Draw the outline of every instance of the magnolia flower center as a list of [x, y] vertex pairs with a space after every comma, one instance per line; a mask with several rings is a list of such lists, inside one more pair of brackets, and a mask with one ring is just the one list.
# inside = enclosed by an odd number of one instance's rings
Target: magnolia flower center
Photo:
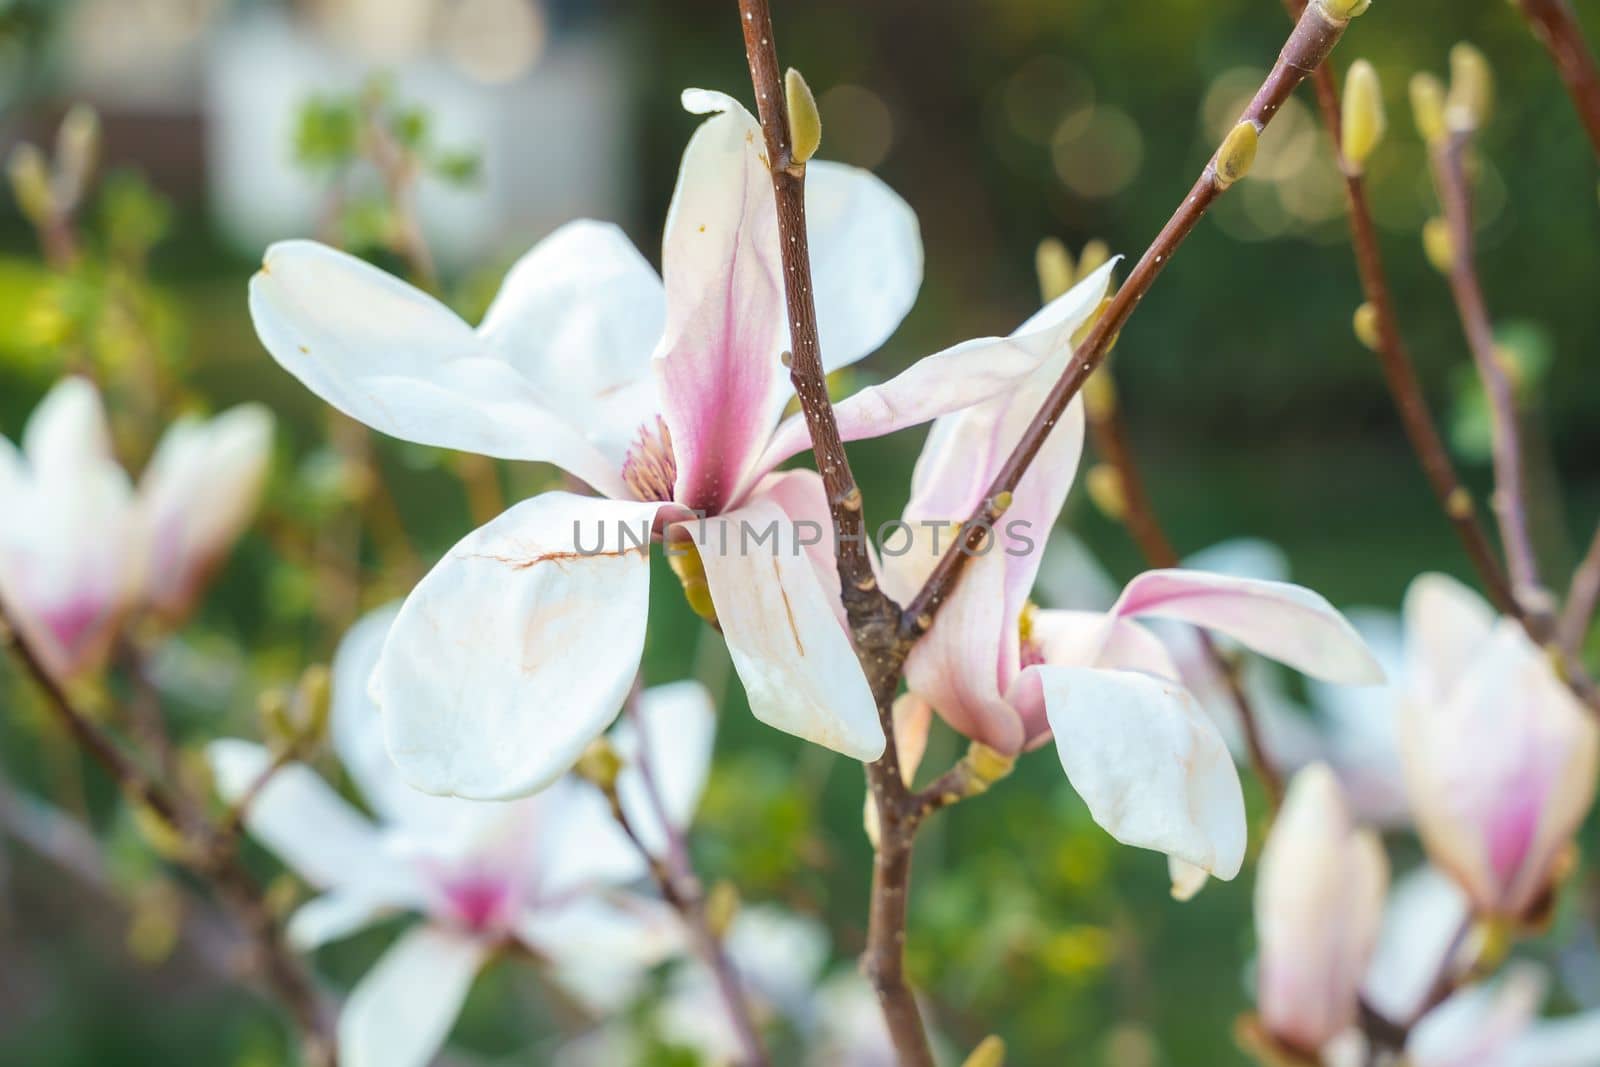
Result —
[[100, 619], [102, 612], [102, 604], [98, 599], [88, 596], [78, 596], [63, 604], [51, 607], [43, 613], [43, 622], [62, 649], [70, 653], [79, 648]]
[[472, 933], [482, 933], [503, 925], [510, 919], [513, 902], [512, 887], [506, 879], [480, 874], [471, 874], [452, 880], [443, 887], [445, 902], [455, 920]]
[[641, 425], [635, 442], [626, 453], [621, 472], [623, 480], [641, 501], [672, 501], [677, 477], [677, 464], [673, 452], [670, 432], [663, 418], [658, 415], [653, 429], [647, 424]]

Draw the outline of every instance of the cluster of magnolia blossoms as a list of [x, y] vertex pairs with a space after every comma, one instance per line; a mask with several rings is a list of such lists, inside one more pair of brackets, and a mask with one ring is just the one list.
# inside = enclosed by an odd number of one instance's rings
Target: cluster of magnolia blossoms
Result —
[[[820, 476], [776, 467], [810, 445], [803, 419], [781, 415], [792, 397], [778, 232], [759, 124], [739, 103], [718, 93], [688, 91], [685, 106], [711, 115], [689, 141], [664, 232], [661, 280], [613, 227], [580, 221], [558, 230], [518, 262], [477, 330], [425, 294], [353, 258], [307, 241], [273, 246], [250, 290], [257, 333], [278, 362], [330, 403], [375, 428], [412, 441], [558, 465], [598, 494], [550, 492], [517, 505], [455, 546], [405, 600], [371, 678], [391, 754], [405, 778], [424, 791], [485, 799], [532, 793], [561, 775], [614, 718], [635, 677], [645, 632], [649, 545], [614, 532], [642, 526], [663, 542], [693, 541], [695, 568], [758, 719], [863, 761], [877, 758], [885, 744], [873, 700], [844, 628], [832, 544], [801, 538], [799, 524], [832, 529]], [[957, 729], [1008, 758], [1055, 736], [1067, 772], [1101, 824], [1123, 841], [1168, 852], [1189, 890], [1204, 872], [1232, 878], [1244, 857], [1244, 812], [1238, 777], [1217, 732], [1179, 683], [1177, 667], [1134, 616], [1163, 616], [1214, 628], [1319, 678], [1366, 684], [1382, 677], [1353, 630], [1320, 596], [1287, 584], [1161, 571], [1139, 577], [1107, 615], [1033, 611], [1026, 600], [1040, 553], [993, 550], [975, 563], [909, 666], [909, 687]], [[922, 359], [897, 376], [836, 403], [841, 435], [850, 441], [936, 420], [918, 469], [907, 524], [950, 523], [969, 514], [1100, 304], [1115, 263], [1107, 263], [1006, 337], [971, 340]], [[816, 160], [808, 164], [807, 201], [822, 351], [829, 371], [864, 357], [893, 333], [920, 286], [921, 250], [914, 215], [875, 176]], [[1081, 406], [1074, 405], [1017, 491], [1006, 518], [1044, 532], [1055, 522], [1075, 473], [1083, 434]], [[885, 587], [900, 595], [934, 563], [928, 538], [885, 558]], [[776, 533], [753, 544], [746, 529]]]
[[17, 447], [0, 438], [0, 513], [27, 519], [0, 524], [0, 601], [48, 672], [64, 684], [94, 676], [104, 668], [119, 631], [132, 619], [145, 616], [168, 628], [179, 624], [192, 612], [209, 576], [254, 516], [270, 465], [273, 422], [261, 405], [244, 404], [208, 420], [188, 416], [175, 422], [163, 436], [136, 487], [116, 458], [104, 409], [92, 383], [77, 377], [58, 383], [32, 413]]
[[1536, 1022], [1539, 985], [1514, 970], [1495, 989], [1470, 988], [1434, 1008], [1428, 993], [1478, 958], [1491, 964], [1517, 933], [1548, 921], [1555, 892], [1573, 865], [1573, 838], [1594, 800], [1600, 730], [1516, 621], [1497, 617], [1481, 598], [1449, 577], [1425, 574], [1414, 581], [1405, 599], [1398, 675], [1387, 693], [1387, 712], [1397, 720], [1388, 751], [1372, 748], [1367, 780], [1398, 775], [1411, 820], [1437, 873], [1409, 881], [1431, 889], [1396, 889], [1388, 909], [1405, 917], [1383, 921], [1388, 868], [1375, 835], [1358, 826], [1335, 772], [1319, 761], [1298, 772], [1261, 860], [1257, 889], [1258, 999], [1261, 1029], [1279, 1051], [1307, 1061], [1359, 1062], [1348, 1052], [1362, 994], [1401, 1023], [1422, 1022], [1411, 1031], [1406, 1053], [1418, 1064], [1589, 1065], [1600, 1055], [1600, 1013], [1549, 1023]]
[[[535, 796], [504, 802], [468, 801], [419, 793], [403, 781], [384, 749], [381, 720], [366, 685], [397, 612], [391, 605], [364, 618], [345, 637], [333, 663], [331, 728], [335, 751], [377, 821], [362, 816], [309, 768], [296, 763], [274, 770], [270, 751], [240, 739], [214, 742], [209, 751], [218, 789], [231, 802], [248, 800], [246, 827], [320, 894], [293, 913], [287, 931], [292, 944], [306, 951], [356, 932], [394, 913], [421, 916], [354, 988], [339, 1017], [339, 1062], [350, 1067], [424, 1067], [440, 1049], [477, 973], [497, 953], [521, 948], [542, 960], [553, 980], [590, 1013], [604, 1017], [627, 1005], [652, 967], [684, 951], [681, 924], [663, 902], [634, 888], [648, 876], [647, 857], [621, 830], [601, 792], [585, 780], [565, 777]], [[625, 761], [615, 785], [625, 816], [645, 847], [658, 855], [693, 816], [709, 768], [715, 720], [708, 694], [696, 683], [682, 682], [643, 691], [631, 714], [611, 732], [611, 743]]]

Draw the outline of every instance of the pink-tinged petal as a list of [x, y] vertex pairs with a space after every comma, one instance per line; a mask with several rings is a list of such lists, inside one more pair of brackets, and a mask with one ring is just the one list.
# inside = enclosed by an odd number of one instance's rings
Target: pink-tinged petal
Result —
[[491, 946], [479, 939], [431, 926], [419, 926], [403, 934], [370, 971], [358, 982], [342, 1010], [338, 1025], [339, 1063], [345, 1067], [427, 1067], [444, 1044], [475, 977], [491, 951]]
[[[416, 904], [423, 894], [411, 870], [385, 849], [377, 828], [340, 797], [324, 780], [303, 764], [291, 763], [275, 773], [247, 808], [245, 824], [250, 833], [314, 887], [357, 892], [368, 899], [395, 904]], [[226, 738], [209, 744], [207, 754], [220, 797], [230, 803], [245, 797], [272, 763], [272, 756], [263, 746]]]
[[[1519, 1059], [1521, 1039], [1535, 1027], [1539, 1009], [1546, 995], [1547, 978], [1540, 967], [1527, 963], [1514, 963], [1495, 981], [1465, 989], [1425, 1016], [1412, 1034], [1406, 1049], [1408, 1060], [1420, 1067], [1564, 1067], [1562, 1058]], [[1565, 1062], [1576, 1067], [1592, 1067], [1600, 1057], [1593, 1044], [1582, 1057]]]
[[[1098, 307], [1116, 264], [1113, 260], [1040, 311], [1009, 337], [972, 339], [922, 359], [886, 383], [861, 390], [835, 405], [842, 438], [847, 441], [876, 437], [983, 404], [1028, 386], [1028, 396], [1039, 400], [1062, 371], [1071, 353], [1071, 337]], [[801, 416], [793, 416], [780, 425], [755, 469], [763, 472], [811, 446], [809, 433]], [[983, 455], [970, 457], [974, 480], [993, 470], [999, 461]], [[1003, 409], [976, 416], [989, 425], [1004, 422]], [[1037, 402], [1020, 415], [1022, 426], [1038, 408]]]
[[1491, 606], [1478, 594], [1455, 579], [1442, 574], [1431, 573], [1418, 576], [1408, 588], [1402, 611], [1410, 672], [1407, 680], [1418, 700], [1439, 700], [1480, 654], [1489, 640], [1495, 624], [1495, 614]]
[[145, 587], [147, 602], [168, 621], [179, 621], [191, 611], [207, 580], [253, 518], [265, 486], [270, 464], [274, 421], [270, 412], [261, 405], [246, 403], [208, 420], [184, 417], [173, 424], [163, 436], [141, 478], [138, 493], [138, 505], [149, 551]]
[[676, 500], [685, 506], [716, 513], [733, 499], [742, 477], [770, 434], [774, 391], [784, 372], [779, 358], [788, 341], [775, 206], [759, 124], [736, 100], [719, 94], [692, 91], [684, 94], [685, 107], [697, 112], [719, 112], [699, 126], [685, 151], [667, 221], [662, 258], [667, 302], [666, 328], [655, 354], [656, 373], [677, 464]]
[[1407, 791], [1421, 837], [1434, 863], [1455, 877], [1481, 914], [1520, 919], [1549, 886], [1555, 864], [1592, 804], [1600, 761], [1600, 731], [1553, 672], [1547, 659], [1514, 621], [1501, 620], [1442, 700], [1427, 703], [1411, 697], [1401, 705], [1400, 742]]
[[1351, 624], [1320, 595], [1296, 585], [1180, 570], [1155, 570], [1139, 575], [1126, 586], [1114, 612], [1121, 617], [1148, 616], [1180, 620], [1227, 635], [1257, 652], [1316, 678], [1348, 684], [1377, 684], [1384, 681], [1383, 671]]
[[1047, 666], [1030, 668], [1042, 686], [1058, 754], [1071, 783], [1098, 824], [1123, 844], [1153, 849], [1181, 859], [1223, 880], [1234, 878], [1242, 865], [1246, 840], [1244, 803], [1237, 772], [1214, 726], [1182, 687], [1133, 672]]
[[728, 515], [682, 526], [698, 545], [717, 616], [755, 717], [769, 725], [865, 762], [882, 754], [885, 741], [873, 698], [849, 639], [800, 540], [794, 522], [773, 500], [759, 497]]
[[821, 350], [825, 369], [830, 372], [857, 361], [879, 348], [893, 333], [913, 305], [922, 280], [923, 254], [917, 218], [908, 204], [869, 170], [815, 159], [807, 164], [806, 185], [807, 238], [810, 255]]
[[660, 406], [650, 360], [666, 320], [665, 294], [660, 277], [617, 226], [583, 219], [566, 224], [542, 240], [513, 266], [478, 330], [479, 336], [532, 385], [548, 411], [572, 414], [589, 441], [619, 465], [642, 425], [652, 425]]
[[0, 438], [0, 514], [26, 517], [26, 521], [0, 522], [0, 599], [52, 675], [64, 681], [91, 675], [103, 669], [123, 615], [137, 593], [142, 574], [144, 543], [129, 480], [111, 452], [109, 429], [98, 394], [85, 378], [66, 378], [55, 385], [32, 413], [24, 430], [22, 451]]
[[[551, 462], [610, 495], [626, 495], [617, 460], [589, 442], [583, 429], [598, 413], [587, 407], [554, 408], [536, 383], [510, 362], [500, 347], [506, 340], [498, 329], [493, 339], [482, 336], [434, 298], [351, 255], [308, 241], [289, 241], [272, 246], [250, 286], [250, 309], [259, 338], [277, 362], [330, 405], [373, 428], [401, 439], [508, 459]], [[616, 428], [623, 437], [637, 427]]]
[[1289, 1046], [1314, 1053], [1355, 1023], [1360, 986], [1378, 937], [1389, 871], [1380, 841], [1369, 831], [1357, 831], [1337, 779], [1326, 765], [1317, 762], [1296, 774], [1262, 853], [1255, 893], [1255, 920], [1259, 947], [1257, 991], [1259, 1016], [1270, 1033]]
[[407, 598], [391, 629], [372, 680], [372, 692], [383, 713], [389, 752], [407, 780], [426, 792], [478, 799], [499, 799], [538, 791], [567, 770], [586, 746], [613, 722], [632, 686], [643, 646], [649, 584], [649, 534], [660, 504], [602, 500], [565, 493], [547, 493], [517, 505], [455, 546]]
[[800, 469], [776, 472], [765, 477], [759, 482], [753, 495], [773, 502], [781, 508], [795, 528], [797, 539], [804, 548], [819, 582], [842, 627], [848, 627], [840, 590], [833, 521], [825, 486], [819, 473], [811, 470]]
[[[1009, 755], [1019, 753], [1025, 741], [1023, 721], [1001, 690], [1002, 658], [1015, 662], [1018, 655], [1017, 616], [1008, 614], [1003, 594], [1007, 562], [1002, 550], [995, 549], [970, 561], [929, 632], [914, 646], [906, 664], [907, 688], [929, 702], [946, 722], [960, 734]], [[930, 536], [927, 530], [917, 530], [914, 551]], [[895, 573], [895, 560], [886, 556], [886, 573]]]

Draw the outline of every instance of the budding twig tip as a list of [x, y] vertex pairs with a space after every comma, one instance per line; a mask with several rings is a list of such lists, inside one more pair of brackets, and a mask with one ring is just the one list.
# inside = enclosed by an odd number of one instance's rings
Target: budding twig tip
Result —
[[1217, 188], [1224, 190], [1248, 173], [1254, 161], [1259, 143], [1259, 132], [1253, 122], [1241, 120], [1228, 134], [1217, 151], [1215, 162], [1215, 183]]
[[820, 114], [810, 87], [797, 69], [791, 67], [785, 75], [785, 94], [791, 143], [791, 154], [795, 163], [803, 165], [813, 156], [820, 145], [822, 133]]

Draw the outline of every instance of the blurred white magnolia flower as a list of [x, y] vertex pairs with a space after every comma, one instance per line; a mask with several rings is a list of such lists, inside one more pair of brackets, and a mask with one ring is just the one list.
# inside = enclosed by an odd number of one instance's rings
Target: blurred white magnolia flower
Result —
[[[1418, 1019], [1405, 1045], [1406, 1062], [1416, 1067], [1600, 1067], [1600, 1011], [1589, 1011], [1558, 1018], [1540, 1018], [1539, 1011], [1546, 994], [1547, 978], [1539, 967], [1520, 962], [1509, 965], [1498, 979], [1464, 988]], [[1447, 957], [1460, 947], [1459, 930], [1470, 918], [1468, 900], [1451, 878], [1431, 868], [1421, 868], [1396, 883], [1385, 912], [1377, 949], [1365, 980], [1365, 996], [1376, 1010], [1391, 1020], [1407, 1022], [1418, 1017]], [[1327, 1049], [1327, 1067], [1357, 1067], [1366, 1062], [1363, 1039], [1353, 1029]]]
[[[766, 904], [741, 909], [725, 936], [725, 949], [758, 1022], [768, 1027], [782, 1022], [806, 1050], [805, 1063], [814, 1067], [894, 1067], [898, 1060], [871, 987], [853, 967], [828, 974], [829, 938], [820, 922]], [[629, 1019], [612, 1020], [568, 1045], [556, 1056], [556, 1067], [613, 1067], [618, 1064], [644, 1062], [648, 1035], [696, 1053], [706, 1064], [736, 1063], [743, 1049], [730, 1025], [714, 978], [700, 962], [686, 959], [672, 977], [662, 998], [645, 1021], [650, 1034], [641, 1033]]]
[[1549, 660], [1514, 620], [1499, 618], [1482, 598], [1450, 577], [1428, 573], [1413, 581], [1403, 606], [1410, 673], [1401, 707], [1400, 738], [1406, 785], [1418, 830], [1433, 863], [1458, 881], [1479, 917], [1525, 921], [1544, 907], [1566, 861], [1574, 834], [1592, 805], [1600, 762], [1600, 730], [1553, 670]]
[[1341, 1035], [1356, 1019], [1360, 987], [1378, 937], [1388, 880], [1388, 862], [1375, 833], [1356, 829], [1337, 779], [1329, 768], [1319, 762], [1299, 771], [1292, 780], [1283, 805], [1262, 852], [1255, 891], [1255, 920], [1258, 943], [1257, 1002], [1260, 1023], [1275, 1043], [1314, 1062], [1323, 1047]]
[[[969, 564], [927, 635], [907, 661], [907, 685], [958, 732], [1007, 756], [1055, 740], [1062, 767], [1098, 823], [1122, 843], [1159, 850], [1172, 858], [1179, 895], [1192, 895], [1208, 872], [1227, 879], [1239, 873], [1246, 845], [1245, 811], [1237, 772], [1217, 728], [1182, 684], [1178, 667], [1160, 640], [1135, 618], [1166, 618], [1206, 627], [1313, 676], [1352, 685], [1380, 682], [1383, 674], [1351, 626], [1320, 596], [1299, 586], [1183, 570], [1156, 570], [1134, 577], [1107, 610], [1037, 610], [1028, 599], [1045, 555], [1044, 542], [1063, 507], [1080, 458], [1084, 431], [1083, 403], [1075, 399], [1056, 425], [991, 535]], [[1045, 362], [1017, 389], [937, 419], [918, 461], [903, 521], [919, 533], [899, 554], [884, 545], [885, 590], [901, 600], [913, 595], [956, 536], [953, 527], [977, 510], [1000, 468], [1072, 354], [1068, 345]], [[1074, 289], [1103, 293], [1111, 263]], [[943, 547], [928, 531], [944, 525]]]
[[173, 423], [163, 436], [141, 478], [138, 490], [138, 507], [146, 531], [148, 556], [144, 598], [156, 614], [171, 624], [188, 616], [210, 574], [253, 518], [265, 486], [271, 459], [273, 420], [266, 407], [246, 403], [208, 420], [187, 415]]
[[[353, 258], [306, 241], [274, 245], [250, 287], [257, 332], [277, 361], [328, 402], [370, 426], [405, 439], [510, 459], [554, 462], [602, 496], [549, 493], [518, 505], [453, 548], [408, 598], [374, 680], [393, 754], [410, 781], [431, 792], [490, 798], [528, 793], [558, 776], [611, 720], [633, 679], [645, 635], [650, 536], [696, 544], [704, 588], [758, 719], [861, 760], [875, 759], [885, 743], [871, 695], [843, 627], [827, 500], [817, 473], [774, 469], [810, 445], [803, 418], [781, 416], [794, 393], [781, 356], [790, 348], [776, 214], [759, 123], [735, 99], [695, 89], [683, 95], [688, 110], [710, 114], [687, 146], [666, 224], [660, 279], [616, 228], [592, 222], [570, 223], [540, 243], [516, 265], [476, 331], [429, 296]], [[812, 160], [807, 181], [809, 236], [822, 353], [830, 372], [877, 349], [909, 310], [921, 281], [922, 253], [915, 217], [903, 201], [867, 171]], [[878, 436], [1004, 392], [1060, 351], [1095, 304], [1080, 286], [1011, 337], [970, 341], [922, 360], [892, 380], [841, 400], [835, 412], [845, 440]], [[533, 697], [561, 692], [559, 706]]]
[[[647, 875], [645, 859], [618, 828], [598, 788], [565, 777], [540, 794], [513, 802], [476, 802], [423, 795], [405, 784], [383, 749], [382, 721], [365, 688], [396, 612], [392, 607], [367, 616], [346, 636], [334, 663], [333, 739], [342, 763], [377, 818], [374, 822], [356, 811], [308, 767], [291, 763], [272, 776], [247, 809], [248, 830], [322, 894], [304, 905], [289, 921], [289, 939], [303, 951], [352, 933], [393, 912], [417, 912], [424, 920], [404, 933], [353, 990], [339, 1021], [340, 1062], [351, 1067], [423, 1067], [441, 1046], [478, 971], [498, 947], [519, 943], [547, 962], [554, 978], [592, 1010], [609, 1011], [629, 1000], [646, 969], [681, 949], [680, 925], [663, 903], [625, 888]], [[634, 713], [613, 732], [613, 744], [627, 761], [617, 785], [624, 808], [648, 849], [664, 849], [668, 825], [681, 828], [690, 820], [708, 772], [715, 717], [705, 690], [693, 682], [645, 690]], [[213, 743], [209, 753], [220, 793], [232, 801], [246, 795], [272, 761], [268, 751], [249, 742], [226, 740]]]
[[141, 538], [130, 480], [115, 458], [105, 413], [95, 388], [85, 379], [73, 377], [60, 381], [34, 410], [21, 436], [21, 450], [0, 438], [0, 572], [0, 600], [44, 665], [58, 680], [67, 681], [99, 672], [106, 662], [119, 624], [137, 592], [141, 575]]

